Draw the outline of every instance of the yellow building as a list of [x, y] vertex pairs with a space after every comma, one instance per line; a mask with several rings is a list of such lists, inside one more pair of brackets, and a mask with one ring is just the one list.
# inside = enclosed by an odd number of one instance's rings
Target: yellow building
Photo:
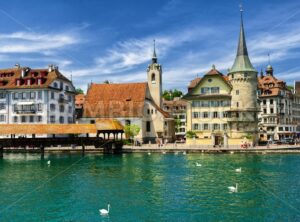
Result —
[[194, 144], [211, 145], [215, 145], [227, 147], [229, 145], [248, 145], [257, 142], [257, 135], [258, 121], [257, 114], [259, 111], [257, 97], [257, 72], [252, 65], [248, 56], [243, 24], [242, 15], [241, 13], [241, 22], [237, 54], [233, 65], [226, 77], [212, 66], [212, 69], [201, 78], [194, 79], [189, 87], [189, 92], [182, 98], [189, 102], [187, 110], [187, 130], [196, 132], [197, 137], [192, 140], [187, 140], [187, 143]]

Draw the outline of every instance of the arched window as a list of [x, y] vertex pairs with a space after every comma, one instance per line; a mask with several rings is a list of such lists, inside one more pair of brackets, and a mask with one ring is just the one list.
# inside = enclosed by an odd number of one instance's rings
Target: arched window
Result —
[[155, 78], [155, 74], [153, 73], [152, 72], [151, 78], [151, 82], [154, 83], [156, 82]]

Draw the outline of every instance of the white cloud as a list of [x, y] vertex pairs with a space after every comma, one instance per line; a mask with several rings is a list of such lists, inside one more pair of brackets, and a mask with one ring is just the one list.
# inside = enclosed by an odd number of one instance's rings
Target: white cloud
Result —
[[79, 42], [79, 39], [74, 34], [68, 33], [59, 33], [61, 34], [46, 33], [48, 34], [29, 32], [14, 32], [16, 33], [4, 34], [0, 34], [0, 53], [43, 53], [43, 51], [50, 51], [60, 49], [65, 47]]

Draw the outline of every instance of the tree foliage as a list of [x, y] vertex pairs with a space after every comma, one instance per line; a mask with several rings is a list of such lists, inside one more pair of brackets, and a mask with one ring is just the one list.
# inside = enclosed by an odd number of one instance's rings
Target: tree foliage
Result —
[[179, 129], [181, 125], [181, 121], [179, 118], [178, 119], [176, 115], [174, 119], [175, 123], [175, 131], [176, 133], [179, 132]]
[[165, 100], [172, 100], [176, 97], [181, 97], [183, 95], [182, 91], [175, 89], [173, 90], [164, 90], [163, 95], [162, 95]]
[[195, 132], [193, 131], [187, 131], [186, 134], [186, 138], [196, 138], [197, 136]]
[[126, 126], [125, 124], [124, 131], [127, 138], [131, 138], [132, 139], [139, 134], [140, 130], [140, 127], [138, 125], [134, 124], [127, 124]]
[[84, 91], [80, 88], [76, 88], [75, 92], [77, 96], [79, 94], [84, 94]]

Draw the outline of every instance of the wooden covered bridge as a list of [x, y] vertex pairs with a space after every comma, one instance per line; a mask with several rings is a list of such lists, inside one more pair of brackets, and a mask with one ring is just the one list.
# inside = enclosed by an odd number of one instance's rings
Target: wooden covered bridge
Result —
[[43, 153], [45, 147], [66, 146], [81, 146], [84, 152], [85, 146], [93, 146], [96, 148], [103, 148], [105, 152], [112, 153], [120, 151], [123, 145], [123, 139], [124, 129], [122, 124], [118, 121], [114, 119], [97, 119], [94, 124], [0, 124], [0, 152], [5, 148], [29, 147], [33, 148], [36, 147], [41, 149]]

